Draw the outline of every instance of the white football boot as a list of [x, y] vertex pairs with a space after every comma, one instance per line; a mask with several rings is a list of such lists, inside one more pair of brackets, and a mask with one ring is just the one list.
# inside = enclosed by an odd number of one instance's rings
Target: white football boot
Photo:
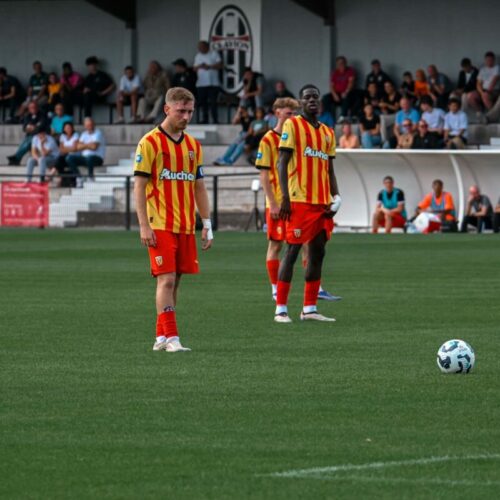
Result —
[[156, 340], [154, 345], [153, 347], [153, 351], [159, 351], [166, 350], [167, 345], [167, 341], [166, 339], [164, 340]]
[[280, 323], [292, 323], [292, 319], [289, 317], [287, 313], [279, 313], [281, 314], [276, 314], [274, 317], [274, 321]]
[[300, 320], [302, 321], [306, 321], [310, 320], [326, 322], [334, 322], [337, 320], [334, 318], [330, 318], [325, 316], [321, 314], [316, 311], [308, 313], [304, 313], [303, 310], [300, 315]]
[[185, 347], [182, 346], [178, 337], [172, 337], [167, 339], [166, 344], [165, 350], [168, 352], [188, 352], [192, 349]]

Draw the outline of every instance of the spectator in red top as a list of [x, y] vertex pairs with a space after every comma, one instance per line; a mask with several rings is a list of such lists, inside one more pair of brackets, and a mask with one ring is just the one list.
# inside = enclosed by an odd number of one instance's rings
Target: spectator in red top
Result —
[[60, 82], [62, 85], [62, 98], [65, 114], [73, 115], [73, 105], [81, 105], [82, 101], [83, 87], [84, 80], [81, 74], [73, 70], [71, 63], [65, 61], [62, 66], [62, 72]]
[[356, 76], [354, 69], [347, 65], [347, 60], [343, 55], [336, 58], [336, 68], [332, 71], [330, 81], [330, 92], [323, 97], [323, 106], [325, 110], [331, 112], [335, 117], [335, 109], [340, 106], [342, 118], [354, 114], [356, 103], [356, 94], [354, 89]]

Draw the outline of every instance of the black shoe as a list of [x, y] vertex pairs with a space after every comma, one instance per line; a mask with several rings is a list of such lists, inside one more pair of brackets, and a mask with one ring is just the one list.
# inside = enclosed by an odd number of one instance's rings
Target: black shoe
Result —
[[9, 167], [10, 166], [19, 166], [20, 164], [20, 160], [19, 162], [18, 158], [14, 155], [7, 157]]

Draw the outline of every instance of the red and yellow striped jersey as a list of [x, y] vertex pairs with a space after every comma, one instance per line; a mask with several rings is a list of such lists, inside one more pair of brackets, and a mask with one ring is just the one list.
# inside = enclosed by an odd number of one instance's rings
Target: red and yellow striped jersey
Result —
[[336, 145], [334, 131], [322, 123], [315, 127], [299, 114], [286, 120], [283, 127], [279, 148], [293, 151], [288, 168], [289, 186], [290, 201], [314, 204], [329, 204], [331, 200], [328, 160], [335, 157]]
[[[263, 137], [260, 142], [255, 164], [258, 169], [262, 169], [269, 170], [269, 179], [274, 197], [277, 203], [281, 205], [282, 198], [282, 194], [279, 182], [279, 178], [277, 166], [278, 162], [279, 146], [281, 136], [274, 130], [269, 130]], [[266, 196], [266, 207], [269, 207], [269, 201]]]
[[197, 140], [184, 132], [177, 142], [171, 137], [159, 126], [145, 135], [140, 141], [137, 148], [135, 160], [134, 175], [150, 177], [146, 189], [148, 219], [152, 229], [166, 230], [175, 233], [191, 234], [195, 232], [195, 181], [203, 177], [202, 163], [203, 159], [201, 146]]

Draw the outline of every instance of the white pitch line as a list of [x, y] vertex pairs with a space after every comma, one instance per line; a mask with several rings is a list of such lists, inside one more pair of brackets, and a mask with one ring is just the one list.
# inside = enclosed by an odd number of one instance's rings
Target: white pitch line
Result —
[[486, 480], [482, 481], [464, 480], [453, 480], [437, 478], [416, 478], [416, 479], [392, 477], [380, 477], [357, 475], [350, 475], [346, 476], [312, 476], [312, 478], [330, 481], [351, 481], [397, 483], [420, 484], [429, 484], [453, 486], [500, 486], [500, 481]]
[[344, 464], [334, 466], [292, 470], [267, 474], [268, 476], [290, 478], [296, 478], [321, 475], [347, 471], [355, 471], [386, 468], [391, 467], [400, 467], [418, 465], [424, 465], [442, 462], [499, 459], [500, 459], [500, 454], [479, 454], [477, 455], [453, 456], [442, 456], [396, 461], [378, 462], [374, 462], [356, 465], [357, 464]]

